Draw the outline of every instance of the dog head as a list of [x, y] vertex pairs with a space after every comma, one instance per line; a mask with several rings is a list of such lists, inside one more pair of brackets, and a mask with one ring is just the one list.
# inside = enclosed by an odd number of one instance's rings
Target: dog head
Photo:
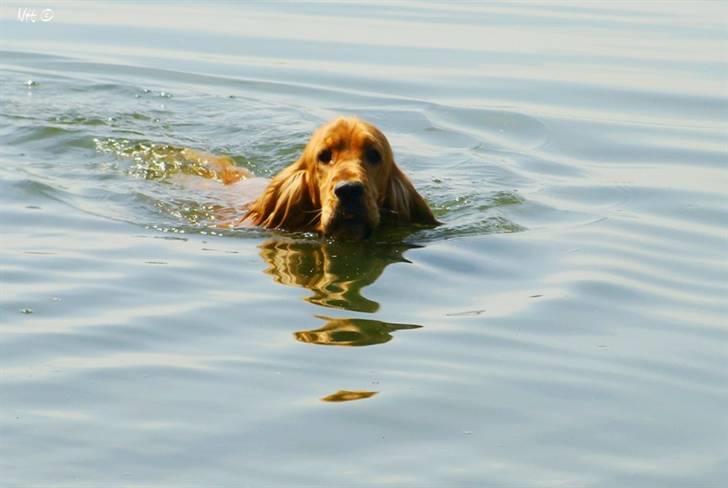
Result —
[[373, 125], [357, 118], [342, 117], [325, 124], [316, 130], [298, 160], [273, 178], [263, 195], [250, 206], [247, 216], [254, 224], [269, 228], [279, 228], [295, 231], [313, 230], [322, 234], [356, 240], [366, 238], [380, 224], [383, 214], [400, 224], [411, 223], [430, 225], [438, 224], [426, 202], [395, 163], [391, 147], [383, 133]]

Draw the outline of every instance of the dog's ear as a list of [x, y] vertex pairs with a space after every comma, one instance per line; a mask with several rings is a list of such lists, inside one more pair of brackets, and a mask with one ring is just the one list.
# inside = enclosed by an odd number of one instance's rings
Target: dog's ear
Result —
[[317, 222], [317, 216], [316, 203], [318, 199], [316, 195], [317, 188], [312, 182], [302, 158], [295, 163], [285, 169], [273, 178], [263, 194], [254, 202], [250, 205], [247, 213], [243, 220], [247, 220], [256, 225], [266, 228], [282, 228], [288, 230], [307, 230]]
[[402, 223], [412, 223], [431, 226], [439, 225], [430, 208], [422, 196], [418, 193], [409, 179], [399, 168], [396, 164], [393, 164], [384, 199], [384, 208], [392, 213], [397, 220]]

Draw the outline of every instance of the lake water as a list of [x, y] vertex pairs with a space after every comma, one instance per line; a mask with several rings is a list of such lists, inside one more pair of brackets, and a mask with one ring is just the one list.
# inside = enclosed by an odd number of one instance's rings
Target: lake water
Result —
[[[716, 487], [728, 485], [728, 4], [719, 2], [402, 3], [92, 3], [6, 4], [0, 7], [0, 474], [4, 486], [213, 486]], [[218, 231], [211, 216], [221, 205], [222, 193], [180, 184], [167, 144], [232, 155], [239, 164], [267, 177], [293, 161], [315, 126], [339, 114], [356, 114], [380, 126], [392, 143], [396, 158], [446, 225], [433, 230], [383, 234], [363, 244], [326, 242], [310, 237], [258, 231]]]

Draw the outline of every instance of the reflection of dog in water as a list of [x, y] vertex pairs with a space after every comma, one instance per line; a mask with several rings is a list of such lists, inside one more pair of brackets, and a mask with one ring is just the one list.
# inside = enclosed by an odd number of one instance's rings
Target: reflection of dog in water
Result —
[[379, 392], [371, 391], [358, 391], [340, 390], [337, 392], [326, 396], [320, 399], [326, 402], [342, 402], [358, 400], [369, 398], [377, 394]]
[[297, 340], [302, 342], [323, 345], [350, 346], [366, 346], [386, 343], [392, 339], [391, 333], [395, 331], [422, 328], [418, 325], [390, 323], [373, 320], [353, 318], [332, 318], [321, 316], [316, 317], [326, 321], [325, 325], [319, 329], [295, 332], [294, 335]]
[[397, 262], [409, 262], [402, 255], [404, 251], [417, 246], [400, 242], [393, 244], [380, 244], [356, 242], [304, 240], [272, 239], [260, 244], [260, 255], [269, 267], [264, 271], [271, 275], [276, 282], [287, 285], [307, 288], [314, 293], [305, 300], [323, 306], [361, 312], [374, 312], [378, 310], [379, 304], [362, 296], [361, 290], [376, 281], [387, 265]]

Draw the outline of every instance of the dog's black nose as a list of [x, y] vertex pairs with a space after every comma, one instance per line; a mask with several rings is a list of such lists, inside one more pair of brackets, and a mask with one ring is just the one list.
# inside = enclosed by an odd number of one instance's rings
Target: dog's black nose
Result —
[[334, 192], [339, 199], [343, 201], [353, 201], [361, 198], [364, 192], [364, 184], [359, 181], [343, 181], [335, 184]]

